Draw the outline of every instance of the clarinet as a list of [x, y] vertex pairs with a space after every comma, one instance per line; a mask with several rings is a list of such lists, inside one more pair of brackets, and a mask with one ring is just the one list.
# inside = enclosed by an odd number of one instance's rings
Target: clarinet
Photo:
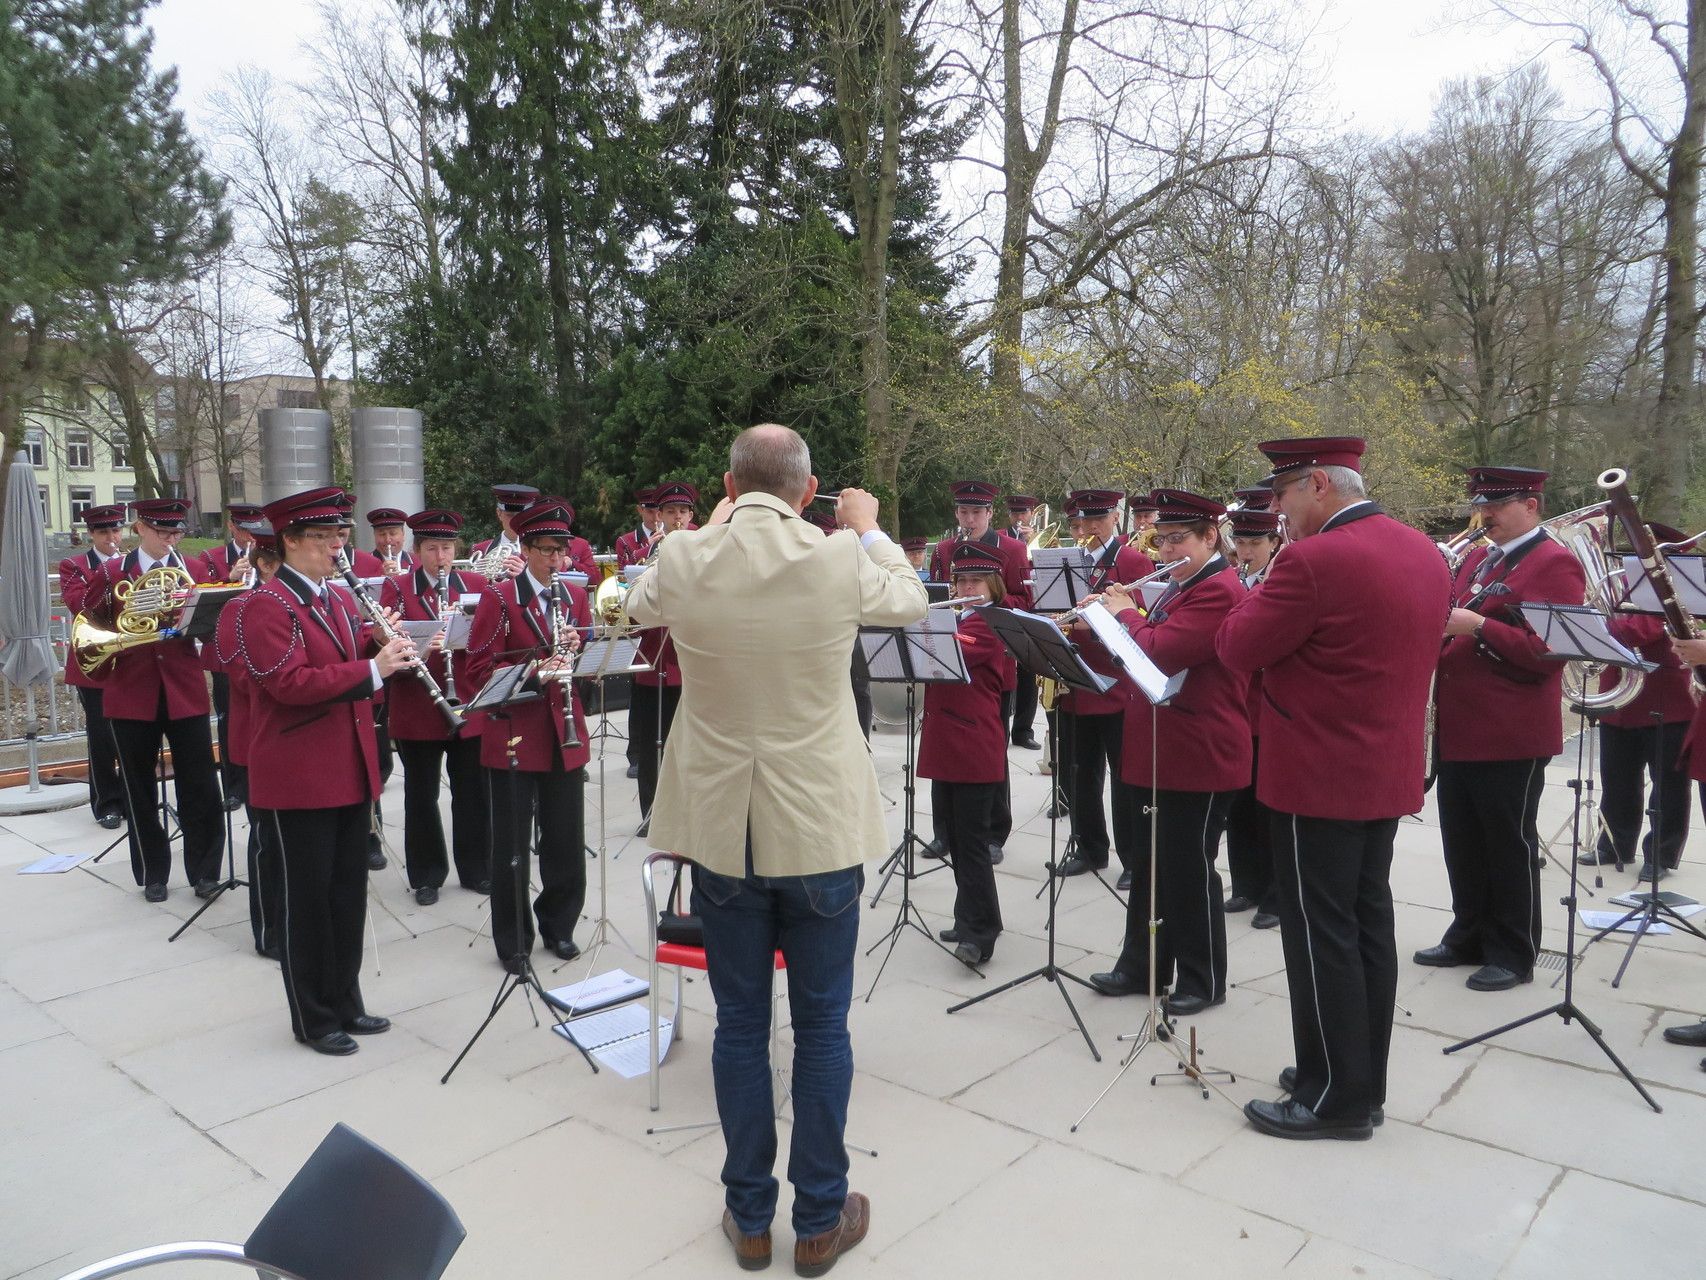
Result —
[[[402, 634], [388, 622], [365, 586], [356, 575], [344, 550], [340, 548], [337, 554], [337, 568], [353, 595], [362, 613], [388, 642]], [[410, 669], [422, 685], [429, 698], [444, 717], [453, 735], [464, 725], [463, 715], [448, 702], [425, 662], [417, 662]]]
[[[550, 592], [550, 617], [551, 625], [550, 654], [540, 662], [558, 658], [572, 658], [573, 654], [567, 643], [567, 637], [577, 630], [569, 620], [567, 593], [560, 581], [553, 580]], [[572, 685], [573, 667], [568, 670], [555, 672], [538, 677], [542, 680], [559, 682], [564, 694], [564, 746], [577, 747], [581, 745], [575, 725]]]
[[[457, 701], [454, 679], [454, 656], [447, 647], [443, 652], [445, 664], [446, 676], [444, 692], [447, 701], [454, 705]], [[448, 590], [448, 571], [443, 571], [439, 576], [436, 587], [439, 598], [439, 611], [442, 617], [446, 615], [447, 603], [449, 599]], [[449, 628], [447, 624], [444, 633], [447, 639]]]

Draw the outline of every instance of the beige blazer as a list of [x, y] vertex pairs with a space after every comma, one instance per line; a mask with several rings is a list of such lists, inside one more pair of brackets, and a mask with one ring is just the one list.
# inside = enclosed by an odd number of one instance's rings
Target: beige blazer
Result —
[[804, 875], [843, 869], [887, 852], [888, 842], [874, 767], [857, 720], [848, 673], [858, 625], [901, 626], [924, 615], [928, 594], [898, 545], [881, 537], [866, 550], [851, 530], [825, 536], [775, 496], [742, 495], [725, 524], [667, 535], [655, 564], [627, 591], [627, 611], [640, 625], [669, 627], [683, 673], [682, 694], [665, 752], [648, 835], [653, 847], [680, 853], [714, 872], [743, 877], [747, 832], [751, 832], [754, 870], [759, 875]]

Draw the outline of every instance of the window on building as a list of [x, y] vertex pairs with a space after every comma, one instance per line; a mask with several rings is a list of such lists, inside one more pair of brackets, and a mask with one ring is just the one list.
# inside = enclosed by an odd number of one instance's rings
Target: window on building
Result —
[[110, 443], [113, 469], [131, 469], [132, 465], [128, 454], [129, 442], [127, 437], [123, 435], [114, 435]]
[[91, 406], [91, 399], [88, 387], [80, 382], [75, 382], [67, 385], [66, 399], [68, 408], [75, 412], [86, 412]]
[[312, 389], [306, 390], [280, 389], [277, 394], [278, 407], [288, 409], [311, 409], [319, 407], [317, 395]]
[[38, 469], [46, 468], [46, 453], [45, 434], [41, 428], [28, 428], [24, 435], [24, 448], [31, 466]]
[[222, 418], [225, 423], [235, 422], [241, 415], [242, 409], [240, 394], [234, 392], [224, 393], [222, 400]]
[[155, 424], [157, 432], [163, 435], [169, 434], [175, 429], [177, 404], [176, 400], [175, 387], [167, 384], [157, 389], [156, 398]]
[[44, 525], [51, 527], [52, 523], [49, 491], [46, 486], [38, 486], [38, 497], [42, 518]]
[[161, 461], [165, 478], [175, 484], [180, 481], [182, 477], [181, 456], [175, 451], [168, 450], [161, 453]]
[[115, 421], [123, 421], [124, 416], [123, 405], [120, 397], [116, 391], [108, 390], [105, 394], [105, 405], [108, 416]]
[[246, 501], [244, 477], [241, 472], [228, 474], [226, 486], [229, 501]]
[[115, 486], [113, 493], [113, 502], [128, 505], [135, 501], [135, 488], [131, 486]]
[[79, 525], [83, 513], [95, 504], [95, 492], [93, 486], [71, 486], [69, 490], [70, 521], [74, 528]]
[[87, 428], [70, 428], [66, 435], [66, 458], [67, 466], [72, 469], [93, 469], [93, 433]]

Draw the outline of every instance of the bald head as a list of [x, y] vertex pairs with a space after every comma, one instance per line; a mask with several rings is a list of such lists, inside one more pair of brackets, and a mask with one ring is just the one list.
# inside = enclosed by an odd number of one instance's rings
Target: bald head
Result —
[[729, 474], [726, 479], [731, 495], [758, 492], [768, 493], [799, 509], [807, 501], [815, 488], [808, 445], [801, 436], [790, 428], [775, 424], [761, 424], [742, 431], [731, 445]]

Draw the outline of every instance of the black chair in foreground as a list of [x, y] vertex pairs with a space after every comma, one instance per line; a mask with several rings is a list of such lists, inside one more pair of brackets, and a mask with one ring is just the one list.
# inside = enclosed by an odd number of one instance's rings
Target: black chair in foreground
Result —
[[64, 1276], [62, 1280], [99, 1280], [166, 1263], [203, 1260], [228, 1262], [255, 1270], [267, 1280], [438, 1280], [465, 1238], [466, 1232], [449, 1203], [420, 1176], [341, 1122], [333, 1128], [274, 1203], [243, 1245], [198, 1240], [154, 1246], [100, 1261]]

